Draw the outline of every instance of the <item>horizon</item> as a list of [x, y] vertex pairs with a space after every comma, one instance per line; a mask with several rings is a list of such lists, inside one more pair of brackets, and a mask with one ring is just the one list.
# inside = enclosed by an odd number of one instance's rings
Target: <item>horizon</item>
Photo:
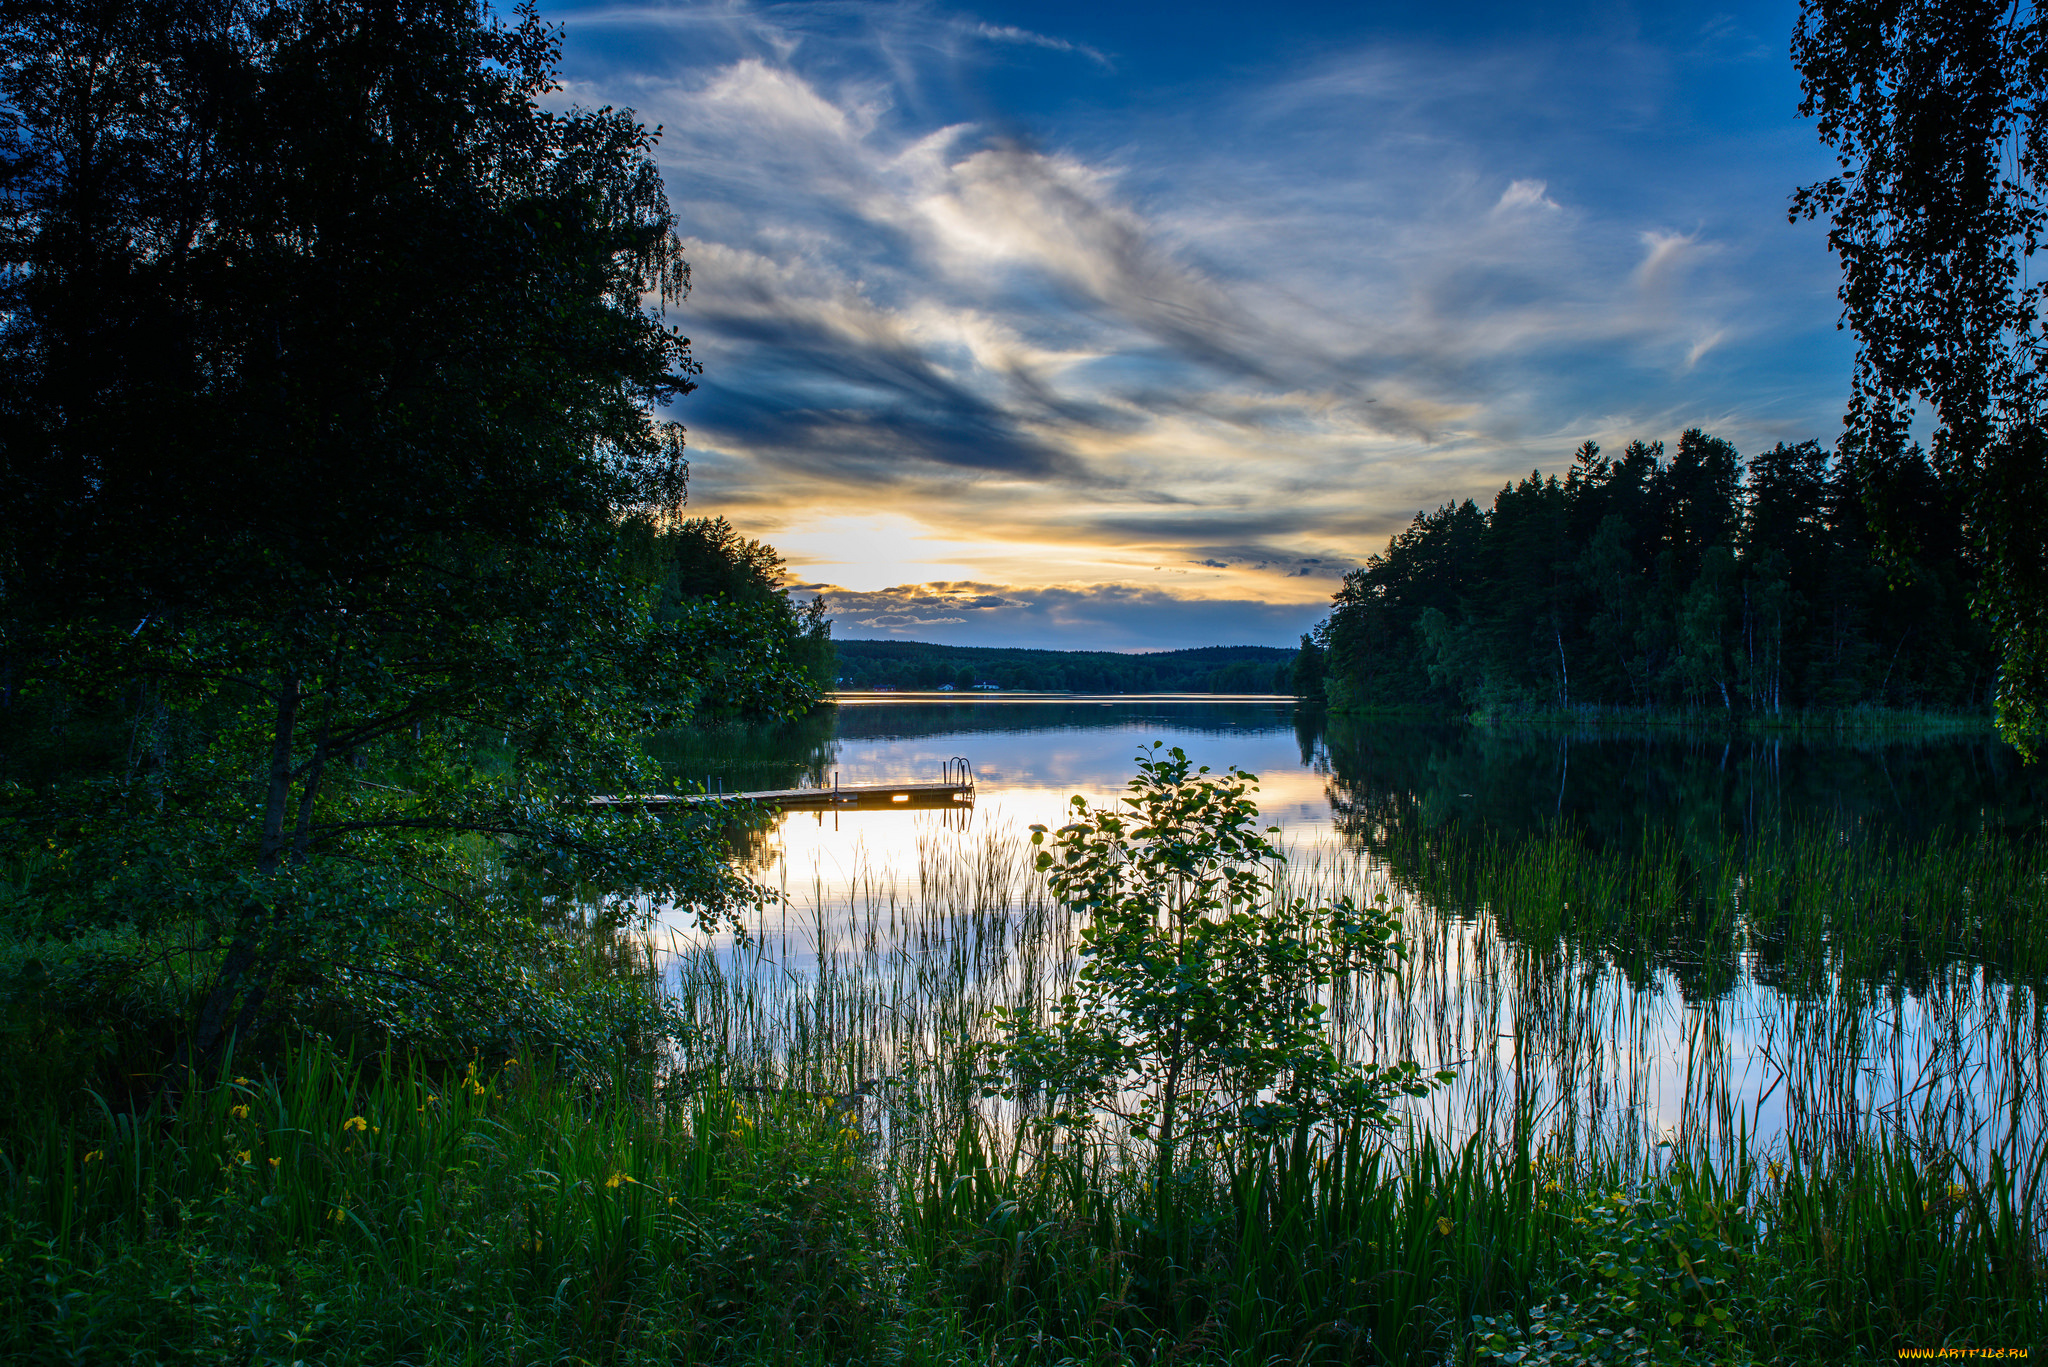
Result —
[[1564, 466], [1580, 441], [1673, 440], [1695, 425], [1753, 455], [1780, 441], [1835, 441], [1848, 392], [1853, 341], [1836, 329], [1838, 272], [1820, 225], [1786, 223], [1791, 191], [1835, 171], [1799, 103], [1788, 47], [1797, 5], [1759, 2], [1697, 14], [1639, 5], [1270, 6], [1254, 24], [1220, 6], [1073, 5], [563, 0], [542, 12], [565, 27], [565, 101], [628, 106], [665, 131], [657, 153], [693, 270], [693, 295], [671, 313], [705, 366], [698, 391], [670, 410], [689, 430], [692, 514], [719, 515], [786, 555], [798, 593], [823, 592], [839, 629], [954, 644], [1138, 653], [1201, 638], [1289, 647], [1326, 613], [1337, 582], [1421, 512]]
[[1293, 652], [1299, 649], [1298, 643], [1287, 646], [1272, 646], [1261, 643], [1225, 642], [1155, 649], [1113, 650], [1087, 647], [1077, 648], [1018, 646], [992, 646], [928, 641], [896, 637], [835, 637], [834, 644], [868, 644], [918, 646], [940, 650], [1011, 650], [1061, 654], [1097, 654], [1142, 655], [1170, 654], [1206, 650], [1230, 650], [1243, 649]]

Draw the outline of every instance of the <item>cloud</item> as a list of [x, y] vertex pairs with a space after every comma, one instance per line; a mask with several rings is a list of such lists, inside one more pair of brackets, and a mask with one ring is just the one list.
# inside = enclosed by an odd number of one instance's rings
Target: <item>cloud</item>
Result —
[[[857, 639], [941, 639], [954, 644], [1008, 645], [1028, 648], [1138, 650], [1167, 649], [1196, 644], [1258, 644], [1291, 646], [1327, 612], [1327, 602], [1275, 604], [1258, 600], [1189, 597], [1162, 589], [1109, 584], [1034, 586], [955, 581], [897, 586], [862, 594], [828, 587], [824, 590], [837, 637]], [[979, 611], [946, 611], [978, 598], [984, 604]]]
[[1033, 32], [1012, 25], [993, 25], [983, 22], [975, 25], [973, 31], [978, 36], [994, 42], [1024, 45], [1083, 55], [1107, 69], [1114, 70], [1113, 65], [1107, 57], [1095, 48], [1063, 39]]
[[1518, 179], [1512, 181], [1495, 205], [1494, 213], [1502, 214], [1533, 210], [1559, 211], [1560, 207], [1547, 196], [1547, 184], [1544, 180]]
[[1694, 342], [1687, 351], [1685, 365], [1688, 370], [1697, 365], [1701, 358], [1727, 336], [1727, 328], [1716, 328]]
[[965, 618], [950, 616], [934, 616], [922, 617], [905, 613], [884, 613], [869, 617], [853, 619], [851, 625], [893, 632], [905, 632], [917, 627], [958, 624], [964, 622]]
[[[1640, 50], [1623, 46], [1351, 44], [1284, 68], [1222, 68], [1194, 94], [1102, 104], [1081, 121], [956, 98], [988, 65], [1047, 51], [1089, 59], [1040, 64], [1086, 82], [1108, 59], [1070, 35], [985, 23], [932, 3], [676, 3], [615, 6], [571, 18], [573, 99], [629, 106], [668, 129], [658, 153], [694, 269], [695, 293], [675, 314], [705, 365], [701, 388], [674, 412], [690, 429], [693, 504], [788, 548], [799, 573], [818, 583], [854, 577], [816, 530], [847, 515], [894, 518], [889, 576], [986, 587], [858, 608], [871, 620], [968, 632], [994, 620], [1135, 630], [1114, 585], [1172, 565], [1186, 602], [1267, 603], [1290, 622], [1421, 508], [1490, 492], [1536, 465], [1555, 470], [1587, 436], [1609, 445], [1705, 423], [1747, 448], [1826, 432], [1840, 394], [1802, 379], [1841, 359], [1826, 254], [1793, 272], [1779, 197], [1671, 140], [1666, 81], [1628, 81], [1589, 106], [1568, 76], [1588, 69], [1654, 70]], [[1015, 596], [1083, 584], [1072, 600]], [[943, 557], [908, 545], [920, 537], [948, 543]], [[1780, 236], [1740, 226], [1732, 204]], [[1195, 608], [1151, 606], [1184, 625]]]
[[1651, 230], [1639, 234], [1644, 250], [1644, 257], [1635, 272], [1636, 283], [1646, 291], [1668, 290], [1674, 285], [1679, 274], [1702, 257], [1717, 250], [1715, 244], [1702, 242], [1698, 233], [1682, 234]]

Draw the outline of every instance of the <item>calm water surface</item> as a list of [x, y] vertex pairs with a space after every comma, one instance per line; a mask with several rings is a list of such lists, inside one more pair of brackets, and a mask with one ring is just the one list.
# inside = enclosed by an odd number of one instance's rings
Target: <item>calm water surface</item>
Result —
[[2048, 816], [2048, 784], [1990, 736], [1759, 739], [1669, 731], [1624, 736], [1357, 722], [1298, 713], [1289, 698], [916, 699], [848, 697], [820, 716], [780, 729], [668, 738], [656, 751], [676, 774], [730, 791], [939, 778], [946, 760], [965, 756], [977, 777], [977, 800], [963, 810], [798, 812], [783, 816], [750, 852], [755, 875], [788, 897], [770, 933], [781, 968], [799, 974], [853, 943], [864, 906], [871, 940], [876, 902], [915, 903], [939, 849], [970, 853], [1023, 839], [1030, 823], [1059, 824], [1074, 794], [1100, 805], [1119, 797], [1140, 748], [1160, 741], [1217, 770], [1236, 765], [1259, 776], [1258, 802], [1300, 870], [1406, 904], [1415, 957], [1405, 978], [1370, 983], [1344, 1003], [1344, 1027], [1363, 1054], [1397, 1050], [1431, 1064], [1458, 1063], [1461, 1080], [1423, 1108], [1452, 1130], [1519, 1104], [1562, 1128], [1720, 1139], [1744, 1129], [1766, 1144], [1821, 1137], [1849, 1121], [1875, 1118], [1983, 1147], [2003, 1136], [2048, 1134], [2041, 1059], [2048, 1030], [2033, 988], [1966, 965], [1905, 990], [1898, 985], [1835, 983], [1824, 992], [1787, 992], [1746, 973], [1714, 994], [1687, 993], [1674, 973], [1623, 969], [1596, 947], [1520, 945], [1493, 923], [1486, 906], [1423, 906], [1379, 853], [1390, 825], [1456, 826], [1514, 840], [1566, 825], [1589, 851], [1625, 850], [1657, 837], [1708, 859], [1730, 841], [1798, 829], [1912, 842], [1940, 834], [2035, 840]]
[[1259, 807], [1297, 856], [1356, 856], [1392, 814], [1521, 836], [1568, 822], [1594, 847], [1625, 847], [1658, 830], [1706, 848], [1735, 835], [1798, 827], [1887, 832], [1908, 839], [1979, 829], [2030, 837], [2048, 820], [2048, 782], [1987, 733], [1956, 737], [1760, 738], [1666, 731], [1618, 735], [1357, 721], [1298, 712], [1291, 699], [1172, 696], [1073, 700], [1004, 696], [926, 702], [868, 694], [786, 727], [670, 739], [657, 751], [679, 777], [730, 791], [939, 779], [947, 759], [966, 757], [980, 789], [971, 812], [795, 813], [781, 819], [755, 866], [771, 882], [844, 891], [856, 868], [872, 876], [893, 866], [934, 828], [1020, 833], [1035, 821], [1057, 824], [1074, 794], [1099, 804], [1119, 797], [1139, 749], [1160, 741], [1219, 771], [1234, 765], [1259, 776]]

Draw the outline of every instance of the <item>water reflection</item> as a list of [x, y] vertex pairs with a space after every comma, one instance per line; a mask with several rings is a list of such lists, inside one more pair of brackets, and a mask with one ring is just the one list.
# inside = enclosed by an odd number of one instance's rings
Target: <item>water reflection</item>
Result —
[[1851, 735], [1841, 737], [1729, 735], [1661, 729], [1606, 733], [1372, 723], [1339, 716], [1322, 727], [1304, 718], [1302, 736], [1313, 765], [1326, 776], [1336, 825], [1352, 840], [1369, 845], [1387, 826], [1413, 820], [1433, 826], [1455, 821], [1505, 834], [1529, 834], [1553, 822], [1573, 826], [1594, 847], [1635, 847], [1648, 832], [1671, 837], [1683, 846], [1713, 850], [1728, 837], [1796, 827], [1870, 830], [1921, 840], [1939, 831], [2038, 835], [2048, 814], [2048, 785], [2039, 766], [2030, 769], [1987, 731], [1947, 736]]
[[[1388, 893], [1406, 906], [1413, 955], [1403, 977], [1353, 983], [1332, 1002], [1336, 1021], [1359, 1054], [1460, 1063], [1459, 1082], [1420, 1109], [1453, 1133], [1521, 1109], [1566, 1133], [1714, 1142], [1739, 1133], [1814, 1148], [1873, 1124], [1977, 1147], [2048, 1132], [2040, 978], [2048, 947], [1999, 929], [1990, 901], [2048, 928], [2048, 883], [2032, 850], [2048, 808], [2040, 776], [1987, 736], [1818, 738], [1545, 732], [1327, 722], [1278, 701], [1195, 699], [863, 701], [783, 729], [666, 738], [657, 753], [677, 776], [744, 788], [936, 778], [947, 756], [970, 756], [980, 788], [972, 810], [793, 812], [745, 835], [748, 865], [787, 900], [751, 961], [784, 975], [774, 990], [895, 972], [889, 1020], [935, 1013], [965, 1029], [1001, 984], [930, 973], [949, 926], [974, 925], [974, 964], [1059, 963], [1069, 926], [1040, 914], [1031, 931], [1017, 859], [1030, 823], [1059, 824], [1073, 794], [1100, 805], [1118, 798], [1138, 747], [1163, 740], [1216, 769], [1236, 764], [1261, 776], [1260, 810], [1280, 827], [1304, 887]], [[888, 1071], [892, 1024], [846, 1025], [873, 1070]], [[1897, 851], [1951, 851], [1915, 866]], [[915, 955], [886, 939], [923, 936]]]

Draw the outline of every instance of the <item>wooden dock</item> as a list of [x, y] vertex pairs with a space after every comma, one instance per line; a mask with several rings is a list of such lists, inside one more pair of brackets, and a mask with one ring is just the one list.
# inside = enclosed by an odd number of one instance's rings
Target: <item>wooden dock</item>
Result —
[[748, 802], [785, 809], [880, 808], [949, 808], [974, 801], [975, 786], [972, 768], [964, 758], [956, 757], [946, 763], [941, 782], [896, 782], [840, 785], [836, 779], [831, 787], [805, 788], [724, 793], [622, 795], [590, 798], [591, 806], [657, 807], [732, 802]]

